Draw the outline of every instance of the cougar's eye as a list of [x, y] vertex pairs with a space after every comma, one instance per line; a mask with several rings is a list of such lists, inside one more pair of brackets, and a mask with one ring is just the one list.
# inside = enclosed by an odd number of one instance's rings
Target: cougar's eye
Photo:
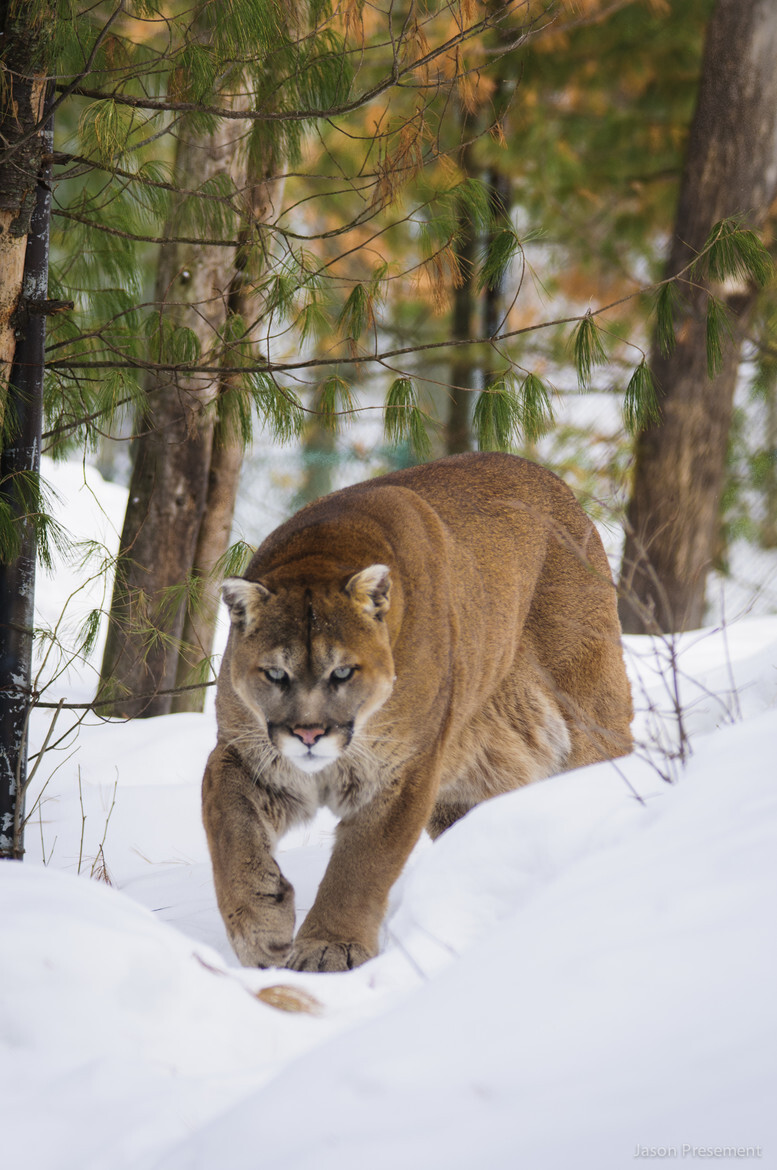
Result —
[[265, 676], [272, 682], [276, 684], [282, 684], [289, 680], [285, 671], [280, 668], [268, 668], [264, 670]]
[[334, 669], [331, 673], [330, 678], [335, 683], [341, 683], [346, 681], [354, 675], [356, 667], [349, 667], [343, 666]]

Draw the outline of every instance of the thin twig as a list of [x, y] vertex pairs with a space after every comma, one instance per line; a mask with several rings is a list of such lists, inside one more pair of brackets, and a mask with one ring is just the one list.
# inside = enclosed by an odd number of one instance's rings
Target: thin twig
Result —
[[81, 768], [79, 764], [78, 769], [78, 786], [79, 802], [81, 810], [81, 825], [77, 872], [79, 875], [81, 872], [83, 853], [86, 817], [84, 808], [81, 775]]

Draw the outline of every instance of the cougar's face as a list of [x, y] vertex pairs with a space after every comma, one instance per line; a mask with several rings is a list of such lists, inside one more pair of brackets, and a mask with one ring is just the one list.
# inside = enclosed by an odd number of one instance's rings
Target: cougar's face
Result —
[[[384, 566], [373, 566], [344, 584], [325, 588], [300, 585], [270, 588], [261, 583], [230, 579], [223, 590], [233, 620], [231, 678], [234, 690], [265, 725], [270, 741], [277, 751], [302, 772], [317, 773], [339, 758], [370, 717], [389, 698], [393, 685], [393, 662], [383, 613], [387, 607], [388, 573]], [[358, 588], [358, 579], [376, 568], [385, 570], [383, 601], [375, 591], [375, 573], [361, 585], [372, 585], [372, 591]]]

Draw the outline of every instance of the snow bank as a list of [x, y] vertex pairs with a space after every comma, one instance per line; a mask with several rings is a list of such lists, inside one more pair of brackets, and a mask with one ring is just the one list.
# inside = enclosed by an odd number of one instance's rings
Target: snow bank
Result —
[[[417, 857], [399, 892], [383, 955], [360, 970], [334, 977], [227, 969], [218, 955], [161, 922], [118, 891], [28, 864], [0, 868], [4, 945], [1, 963], [4, 1108], [12, 1129], [11, 1149], [25, 1167], [57, 1170], [111, 1166], [176, 1170], [217, 1167], [391, 1167], [623, 1167], [639, 1146], [757, 1146], [777, 1150], [774, 902], [777, 888], [777, 792], [770, 763], [777, 747], [777, 713], [771, 712], [697, 740], [695, 753], [679, 786], [657, 785], [640, 804], [611, 764], [564, 775], [482, 805]], [[323, 1015], [281, 1014], [248, 993], [278, 982], [307, 989], [322, 1002]], [[637, 759], [619, 765], [637, 788], [649, 785]]]
[[14, 1165], [45, 1168], [130, 1167], [140, 1155], [184, 1137], [273, 1074], [280, 1049], [287, 1058], [316, 1039], [305, 1034], [301, 1016], [284, 1016], [258, 1002], [239, 981], [229, 975], [216, 954], [193, 944], [182, 934], [156, 921], [152, 914], [110, 887], [34, 866], [9, 863], [0, 867], [0, 910], [4, 939], [0, 962], [2, 1062], [0, 1077], [5, 1157]]

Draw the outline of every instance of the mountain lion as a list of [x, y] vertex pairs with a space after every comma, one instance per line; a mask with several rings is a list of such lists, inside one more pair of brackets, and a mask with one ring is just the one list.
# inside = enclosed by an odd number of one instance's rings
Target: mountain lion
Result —
[[[503, 454], [465, 454], [390, 474], [338, 491], [307, 506], [270, 535], [255, 554], [244, 578], [227, 578], [222, 589], [232, 620], [217, 691], [218, 741], [203, 778], [203, 809], [218, 902], [233, 947], [242, 964], [328, 971], [352, 968], [375, 955], [389, 891], [424, 828], [435, 838], [480, 801], [566, 769], [626, 754], [630, 749], [631, 696], [622, 656], [614, 588], [598, 533], [569, 490], [554, 474], [526, 460]], [[310, 818], [324, 804], [340, 817], [334, 850], [313, 906], [295, 938], [294, 893], [272, 856], [276, 843], [291, 825]]]

